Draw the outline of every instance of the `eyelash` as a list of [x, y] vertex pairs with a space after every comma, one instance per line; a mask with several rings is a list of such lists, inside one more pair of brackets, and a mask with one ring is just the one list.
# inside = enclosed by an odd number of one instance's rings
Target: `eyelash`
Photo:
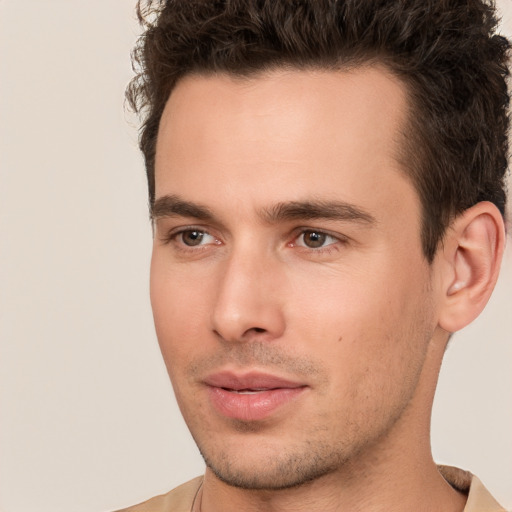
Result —
[[[166, 245], [173, 243], [182, 251], [197, 251], [201, 248], [203, 248], [210, 244], [201, 245], [195, 246], [188, 246], [182, 241], [178, 241], [177, 239], [187, 233], [197, 232], [203, 235], [208, 235], [213, 236], [208, 231], [203, 228], [192, 226], [189, 227], [183, 227], [176, 231], [171, 231], [167, 234], [161, 239], [163, 244]], [[219, 241], [216, 245], [222, 243]]]
[[[292, 242], [286, 245], [291, 247], [295, 247], [299, 249], [317, 254], [332, 253], [330, 252], [340, 250], [340, 246], [344, 246], [348, 243], [348, 239], [338, 234], [334, 235], [326, 231], [312, 228], [300, 228], [294, 237]], [[304, 243], [304, 238], [308, 233], [322, 236], [326, 239], [332, 239], [331, 243], [317, 247], [309, 247]], [[302, 237], [303, 245], [300, 245], [296, 242]]]
[[[339, 234], [335, 235], [323, 230], [301, 227], [294, 231], [293, 237], [292, 241], [286, 244], [287, 247], [294, 247], [299, 250], [317, 254], [329, 253], [340, 250], [340, 246], [344, 246], [349, 243], [349, 239]], [[161, 239], [163, 244], [166, 245], [173, 243], [180, 252], [197, 252], [201, 250], [205, 250], [209, 245], [219, 245], [223, 243], [205, 229], [194, 226], [187, 226], [175, 231], [171, 231]], [[189, 232], [197, 232], [203, 235], [208, 235], [213, 237], [216, 241], [216, 243], [201, 244], [196, 246], [187, 246], [183, 241], [179, 241], [178, 238]], [[326, 237], [335, 240], [331, 243], [315, 248], [304, 245], [300, 245], [296, 242], [300, 237], [304, 237], [308, 233], [312, 233]]]

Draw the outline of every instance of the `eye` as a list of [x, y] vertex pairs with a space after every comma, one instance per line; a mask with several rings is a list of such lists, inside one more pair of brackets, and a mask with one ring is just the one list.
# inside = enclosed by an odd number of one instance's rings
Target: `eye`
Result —
[[175, 237], [177, 239], [185, 245], [189, 247], [193, 247], [198, 246], [217, 243], [217, 240], [211, 235], [204, 231], [196, 229], [187, 229], [189, 230], [184, 230], [176, 234]]
[[323, 232], [314, 230], [305, 230], [297, 237], [296, 245], [312, 249], [321, 248], [335, 243], [338, 241], [335, 237]]

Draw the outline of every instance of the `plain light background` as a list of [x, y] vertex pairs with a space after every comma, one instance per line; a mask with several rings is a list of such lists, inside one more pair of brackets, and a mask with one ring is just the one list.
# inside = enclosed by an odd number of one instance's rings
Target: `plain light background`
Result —
[[[148, 269], [152, 239], [147, 211], [145, 175], [137, 146], [136, 119], [123, 111], [123, 91], [131, 75], [129, 53], [139, 31], [131, 0], [0, 0], [0, 331], [0, 512], [101, 512], [132, 504], [166, 491], [203, 471], [203, 464], [178, 412], [154, 335], [148, 295]], [[512, 509], [512, 250], [508, 248], [501, 281], [489, 306], [480, 319], [455, 338], [445, 357], [433, 419], [433, 443], [436, 460], [473, 470], [506, 506]], [[501, 0], [505, 32], [512, 35], [512, 6], [510, 0]]]

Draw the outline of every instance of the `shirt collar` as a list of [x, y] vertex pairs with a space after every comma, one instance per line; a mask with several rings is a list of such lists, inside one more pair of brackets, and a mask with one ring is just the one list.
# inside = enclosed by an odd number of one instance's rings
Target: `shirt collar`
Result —
[[453, 467], [439, 465], [438, 470], [445, 479], [454, 489], [467, 495], [468, 497], [464, 512], [507, 512], [492, 496], [479, 479], [469, 472]]

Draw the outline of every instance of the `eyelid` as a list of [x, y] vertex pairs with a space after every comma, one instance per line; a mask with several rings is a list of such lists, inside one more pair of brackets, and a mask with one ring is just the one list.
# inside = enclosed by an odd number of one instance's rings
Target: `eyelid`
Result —
[[328, 229], [323, 228], [319, 228], [311, 226], [302, 226], [295, 229], [292, 235], [293, 237], [297, 238], [307, 232], [312, 232], [325, 235], [341, 241], [348, 241], [349, 239], [347, 236], [342, 234], [343, 233], [334, 232]]
[[209, 243], [205, 244], [201, 244], [197, 246], [188, 246], [185, 244], [181, 243], [176, 240], [181, 234], [191, 231], [197, 231], [212, 237], [216, 241], [216, 245], [219, 245], [221, 243], [218, 237], [213, 234], [207, 229], [203, 227], [196, 225], [186, 225], [173, 228], [166, 231], [164, 233], [160, 238], [161, 242], [165, 244], [175, 243], [180, 245], [181, 249], [186, 250], [196, 250], [199, 248], [207, 246], [212, 244]]
[[[350, 242], [350, 238], [340, 233], [333, 233], [332, 231], [313, 227], [301, 227], [294, 230], [292, 241], [288, 244], [290, 247], [294, 247], [316, 253], [320, 253], [323, 251], [330, 251], [340, 246], [346, 245]], [[309, 247], [304, 244], [298, 244], [297, 240], [307, 232], [312, 232], [324, 235], [335, 240], [332, 242], [317, 248]]]

